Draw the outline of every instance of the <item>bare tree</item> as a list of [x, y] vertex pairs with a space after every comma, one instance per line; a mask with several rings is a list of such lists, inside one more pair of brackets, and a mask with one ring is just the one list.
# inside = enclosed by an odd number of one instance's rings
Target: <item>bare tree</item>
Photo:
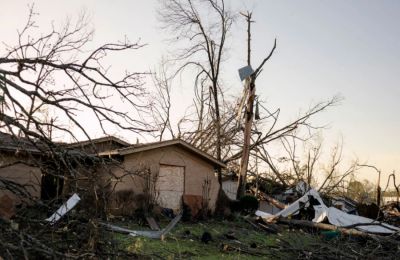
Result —
[[[186, 124], [188, 125], [187, 130], [182, 133], [182, 138], [188, 142], [211, 155], [216, 156], [216, 139], [214, 138], [215, 128], [215, 124], [209, 113], [205, 113], [204, 117], [200, 118], [198, 116], [198, 112], [193, 116], [188, 116]], [[225, 102], [221, 109], [221, 133], [222, 131], [221, 140], [221, 155], [223, 161], [231, 155], [231, 153], [237, 149], [237, 145], [242, 143], [242, 133], [236, 114], [236, 107], [235, 103]], [[199, 121], [204, 125], [199, 130]], [[196, 112], [199, 111], [196, 107]]]
[[349, 181], [347, 186], [345, 195], [358, 202], [359, 203], [371, 203], [374, 198], [377, 195], [375, 194], [376, 190], [374, 188], [374, 184], [369, 181], [365, 179], [362, 181], [356, 180], [353, 176]]
[[343, 189], [344, 185], [344, 181], [349, 177], [355, 174], [356, 171], [360, 168], [357, 160], [353, 161], [349, 166], [343, 169], [339, 169], [342, 162], [342, 156], [343, 144], [338, 144], [333, 147], [331, 154], [330, 162], [325, 169], [325, 178], [319, 188], [318, 191], [328, 194], [332, 193], [336, 191], [341, 188]]
[[107, 71], [102, 63], [102, 59], [110, 52], [114, 52], [139, 49], [142, 45], [138, 43], [130, 43], [126, 38], [124, 42], [104, 44], [86, 55], [82, 51], [92, 38], [92, 32], [87, 29], [87, 18], [83, 14], [74, 25], [69, 19], [62, 29], [58, 30], [54, 28], [48, 33], [36, 38], [30, 36], [35, 31], [34, 12], [31, 8], [29, 19], [24, 28], [18, 34], [18, 42], [16, 46], [5, 45], [6, 52], [1, 55], [0, 62], [0, 85], [4, 102], [7, 108], [1, 111], [0, 118], [12, 133], [17, 129], [26, 137], [38, 138], [45, 143], [52, 143], [45, 129], [50, 123], [43, 122], [42, 117], [37, 116], [40, 111], [45, 109], [57, 115], [61, 119], [70, 121], [74, 128], [74, 133], [67, 127], [61, 124], [52, 124], [54, 130], [76, 139], [78, 129], [86, 138], [91, 139], [83, 124], [82, 111], [90, 111], [93, 121], [97, 123], [104, 133], [108, 132], [106, 127], [111, 124], [123, 129], [139, 132], [149, 130], [146, 124], [134, 117], [135, 113], [126, 113], [113, 108], [108, 102], [112, 102], [111, 97], [119, 98], [137, 112], [144, 110], [146, 106], [142, 98], [146, 93], [142, 85], [141, 79], [142, 73], [132, 73], [126, 72], [119, 80], [114, 80], [107, 75]]
[[[275, 141], [279, 141], [282, 137], [289, 136], [293, 136], [294, 133], [300, 129], [307, 129], [307, 131], [311, 131], [316, 130], [323, 128], [323, 126], [317, 126], [311, 122], [311, 118], [317, 114], [337, 104], [342, 100], [341, 97], [336, 96], [326, 101], [319, 102], [315, 105], [314, 105], [294, 120], [287, 123], [281, 123], [280, 116], [279, 118], [281, 109], [279, 108], [272, 112], [268, 109], [261, 105], [262, 111], [266, 116], [261, 118], [261, 120], [258, 120], [258, 124], [263, 125], [261, 130], [259, 126], [257, 130], [252, 132], [252, 141], [250, 145], [250, 150], [252, 150], [259, 146], [264, 145], [270, 144]], [[241, 149], [234, 153], [225, 160], [226, 164], [231, 161], [239, 159], [242, 156], [243, 150]], [[268, 119], [270, 120], [266, 123], [262, 121]]]
[[377, 184], [376, 191], [376, 202], [378, 206], [379, 208], [381, 204], [381, 189], [380, 185], [381, 175], [381, 170], [379, 170], [376, 166], [367, 164], [361, 164], [358, 166], [363, 167], [365, 167], [374, 169], [378, 174]]
[[[280, 158], [281, 162], [286, 160], [290, 165], [290, 169], [294, 172], [288, 172], [293, 176], [294, 182], [304, 181], [306, 183], [311, 187], [316, 176], [315, 175], [317, 164], [322, 152], [322, 142], [318, 140], [314, 142], [313, 136], [304, 140], [299, 138], [295, 131], [294, 134], [290, 136], [286, 136], [281, 139], [282, 146], [286, 152], [287, 156]], [[301, 155], [298, 151], [298, 146], [301, 145], [306, 146], [305, 155], [306, 153], [305, 161], [302, 161]]]
[[171, 84], [167, 74], [167, 70], [166, 63], [162, 62], [158, 71], [153, 73], [153, 81], [155, 88], [155, 92], [152, 96], [152, 103], [150, 107], [153, 121], [154, 119], [154, 124], [158, 130], [156, 134], [159, 140], [162, 141], [166, 131], [169, 131], [170, 137], [175, 138], [174, 130], [171, 125], [171, 119], [170, 117], [172, 104], [171, 103]]
[[[334, 97], [326, 101], [318, 103], [293, 121], [283, 124], [279, 118], [280, 109], [271, 112], [259, 103], [262, 115], [259, 120], [253, 121], [255, 93], [255, 82], [263, 67], [273, 54], [276, 47], [276, 40], [270, 52], [261, 62], [248, 81], [244, 97], [242, 96], [235, 100], [225, 100], [221, 85], [221, 67], [224, 55], [224, 48], [229, 30], [235, 16], [226, 11], [224, 0], [193, 1], [187, 0], [164, 0], [160, 9], [161, 20], [164, 26], [171, 34], [171, 42], [178, 47], [170, 61], [177, 65], [176, 75], [191, 68], [194, 72], [195, 98], [195, 112], [182, 119], [179, 124], [179, 136], [200, 149], [227, 163], [232, 163], [241, 158], [241, 175], [238, 196], [244, 192], [245, 186], [245, 180], [249, 163], [253, 163], [255, 156], [262, 158], [272, 166], [267, 146], [286, 137], [294, 136], [299, 129], [305, 129], [310, 132], [322, 128], [311, 124], [311, 118], [315, 115], [338, 103], [342, 98]], [[248, 26], [247, 48], [248, 64], [251, 64], [251, 37], [250, 26], [252, 22], [250, 12], [245, 15]], [[237, 112], [245, 113], [244, 123]], [[221, 169], [218, 169], [219, 182], [221, 180]], [[313, 164], [311, 153], [309, 164]], [[246, 107], [241, 105], [245, 99]], [[256, 155], [255, 151], [259, 151], [260, 155]], [[313, 173], [308, 173], [310, 179]]]
[[[83, 13], [75, 22], [68, 20], [59, 30], [53, 25], [48, 33], [39, 32], [35, 22], [36, 14], [31, 6], [26, 25], [18, 32], [16, 44], [3, 45], [0, 55], [0, 81], [1, 101], [0, 118], [2, 135], [9, 137], [11, 143], [19, 145], [15, 153], [23, 154], [33, 166], [40, 168], [43, 175], [52, 174], [58, 179], [68, 180], [70, 184], [81, 182], [87, 185], [80, 185], [79, 190], [85, 199], [94, 198], [94, 203], [90, 204], [86, 209], [91, 219], [81, 226], [81, 233], [87, 234], [87, 240], [81, 250], [73, 254], [64, 253], [55, 247], [62, 243], [53, 236], [49, 237], [53, 240], [50, 244], [45, 234], [52, 233], [51, 227], [42, 225], [37, 219], [32, 218], [24, 219], [25, 228], [15, 231], [7, 225], [0, 225], [0, 252], [13, 252], [19, 258], [28, 259], [30, 254], [54, 258], [81, 258], [93, 256], [94, 245], [99, 237], [95, 217], [104, 214], [104, 209], [107, 198], [107, 181], [99, 180], [98, 169], [106, 171], [109, 162], [114, 165], [112, 161], [93, 156], [86, 151], [71, 151], [65, 143], [55, 141], [76, 140], [83, 138], [92, 139], [92, 134], [87, 128], [89, 122], [105, 135], [111, 130], [117, 129], [138, 133], [154, 131], [140, 117], [141, 113], [148, 112], [147, 93], [143, 86], [143, 73], [127, 71], [117, 77], [112, 77], [103, 57], [112, 53], [140, 49], [143, 45], [138, 42], [131, 43], [128, 39], [115, 43], [107, 43], [91, 51], [87, 51], [93, 36], [93, 32], [89, 29], [87, 17]], [[29, 196], [17, 185], [0, 177], [0, 189], [15, 191], [19, 194]], [[78, 186], [70, 185], [72, 190], [77, 192]], [[29, 224], [36, 227], [35, 231], [30, 230]], [[71, 240], [79, 239], [71, 233]], [[38, 201], [43, 208], [49, 206]], [[116, 103], [124, 103], [123, 109]]]
[[387, 190], [390, 184], [390, 180], [393, 179], [393, 187], [394, 187], [396, 191], [397, 203], [399, 203], [400, 197], [400, 185], [397, 185], [396, 182], [396, 178], [395, 180], [396, 174], [395, 176], [395, 171], [393, 171], [388, 177], [387, 184], [385, 188], [385, 192]]
[[[174, 60], [180, 63], [178, 70], [180, 72], [187, 68], [191, 67], [195, 69], [197, 77], [202, 86], [209, 86], [212, 99], [212, 113], [215, 126], [213, 135], [216, 141], [216, 159], [222, 160], [221, 151], [222, 148], [221, 135], [220, 92], [220, 75], [227, 35], [233, 21], [233, 17], [226, 7], [224, 0], [208, 0], [204, 1], [182, 0], [164, 0], [160, 9], [161, 20], [166, 29], [169, 29], [175, 42], [179, 41], [185, 46], [176, 53]], [[221, 169], [218, 167], [218, 179], [220, 186], [222, 176]], [[205, 11], [209, 13], [205, 15]]]
[[[19, 137], [29, 142], [20, 149], [25, 150], [33, 147], [49, 158], [53, 158], [53, 165], [44, 167], [41, 159], [37, 163], [40, 168], [51, 168], [52, 175], [58, 175], [57, 178], [76, 177], [80, 168], [74, 166], [79, 162], [83, 162], [85, 158], [74, 158], [67, 150], [64, 144], [56, 141], [73, 140], [84, 138], [91, 140], [92, 134], [87, 128], [89, 121], [107, 136], [109, 130], [117, 129], [131, 131], [136, 133], [153, 131], [140, 117], [140, 113], [147, 112], [147, 94], [143, 86], [142, 78], [144, 73], [126, 72], [119, 78], [113, 79], [104, 63], [103, 58], [111, 53], [138, 49], [144, 46], [138, 43], [130, 43], [127, 38], [122, 42], [105, 44], [92, 51], [85, 51], [92, 38], [92, 31], [88, 29], [88, 20], [83, 12], [76, 22], [68, 20], [60, 29], [56, 29], [54, 24], [48, 33], [40, 34], [36, 31], [35, 18], [36, 14], [31, 6], [26, 26], [18, 32], [17, 43], [13, 45], [6, 45], [0, 57], [0, 88], [2, 96], [3, 108], [0, 112], [1, 128], [12, 135], [17, 142]], [[122, 108], [115, 104], [117, 100], [126, 106]], [[91, 157], [82, 152], [81, 157]], [[95, 177], [91, 172], [90, 176]]]
[[310, 187], [318, 187], [319, 191], [325, 194], [337, 195], [341, 195], [345, 194], [349, 181], [356, 173], [360, 168], [357, 158], [346, 165], [343, 160], [342, 151], [343, 148], [341, 143], [336, 144], [329, 153], [330, 158], [327, 162], [322, 155], [324, 151], [321, 136], [312, 132], [308, 132], [303, 136], [295, 131], [289, 135], [285, 135], [278, 139], [281, 140], [275, 146], [276, 149], [281, 147], [274, 157], [263, 144], [256, 147], [259, 152], [251, 155], [256, 156], [267, 165], [270, 171], [267, 175], [264, 172], [264, 177], [274, 179], [285, 187], [289, 187], [303, 181]]

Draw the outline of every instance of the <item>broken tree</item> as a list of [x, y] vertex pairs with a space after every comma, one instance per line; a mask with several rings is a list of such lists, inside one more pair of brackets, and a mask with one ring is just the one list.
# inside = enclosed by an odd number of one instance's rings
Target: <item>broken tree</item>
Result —
[[[261, 72], [264, 65], [271, 57], [276, 47], [276, 40], [275, 38], [274, 45], [269, 54], [261, 63], [253, 73], [246, 78], [245, 88], [248, 90], [244, 93], [248, 93], [246, 109], [245, 110], [245, 117], [244, 138], [243, 149], [241, 159], [239, 177], [238, 181], [238, 185], [237, 198], [242, 197], [245, 193], [246, 182], [247, 172], [250, 154], [250, 146], [251, 132], [253, 123], [254, 105], [256, 86], [256, 78]], [[247, 53], [247, 63], [251, 68], [251, 23], [255, 21], [251, 21], [252, 15], [251, 11], [245, 14], [241, 14], [246, 18], [247, 26], [247, 46], [248, 48]]]

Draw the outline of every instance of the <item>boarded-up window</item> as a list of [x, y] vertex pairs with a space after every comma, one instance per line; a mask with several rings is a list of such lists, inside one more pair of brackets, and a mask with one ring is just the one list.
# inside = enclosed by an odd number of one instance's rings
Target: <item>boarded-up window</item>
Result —
[[181, 208], [182, 198], [184, 191], [184, 167], [175, 166], [171, 166], [161, 165], [160, 168], [159, 173], [156, 184], [158, 195], [157, 201], [159, 205], [166, 208], [170, 208], [174, 210], [177, 210]]

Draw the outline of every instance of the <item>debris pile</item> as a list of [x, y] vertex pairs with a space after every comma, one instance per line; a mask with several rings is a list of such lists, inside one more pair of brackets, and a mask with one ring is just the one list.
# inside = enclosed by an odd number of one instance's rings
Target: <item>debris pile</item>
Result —
[[383, 217], [384, 221], [388, 223], [396, 226], [400, 226], [400, 203], [398, 202], [391, 202], [381, 207], [382, 213], [383, 211]]
[[[267, 196], [268, 201], [272, 202], [276, 205], [282, 208], [279, 212], [274, 214], [258, 210], [255, 214], [257, 218], [247, 221], [257, 228], [259, 228], [269, 233], [276, 233], [280, 226], [284, 225], [290, 228], [297, 228], [301, 230], [319, 234], [323, 238], [328, 240], [339, 238], [342, 243], [339, 248], [351, 247], [349, 240], [354, 239], [358, 241], [369, 245], [382, 256], [392, 256], [399, 253], [400, 247], [400, 214], [397, 202], [385, 206], [380, 209], [374, 204], [367, 205], [363, 204], [348, 203], [345, 207], [337, 207], [338, 200], [331, 199], [333, 206], [328, 207], [317, 191], [313, 189], [309, 189], [305, 194], [290, 204], [282, 207], [279, 201]], [[345, 256], [345, 253], [340, 256], [351, 259], [360, 257], [356, 255]], [[374, 217], [374, 219], [365, 217], [365, 215]], [[306, 254], [301, 257], [312, 257]], [[322, 253], [317, 257], [322, 257], [323, 253]], [[327, 259], [331, 258], [326, 254]], [[359, 209], [361, 214], [357, 214]], [[315, 252], [312, 252], [315, 258]]]
[[41, 258], [67, 259], [100, 257], [101, 258], [120, 257], [137, 258], [137, 255], [123, 250], [119, 250], [118, 245], [113, 239], [110, 233], [100, 225], [99, 219], [88, 215], [86, 211], [77, 205], [80, 199], [78, 195], [74, 194], [69, 200], [58, 208], [49, 218], [45, 218], [45, 213], [51, 209], [47, 206], [38, 204], [20, 211], [10, 221], [0, 217], [0, 256], [6, 259], [22, 259]]

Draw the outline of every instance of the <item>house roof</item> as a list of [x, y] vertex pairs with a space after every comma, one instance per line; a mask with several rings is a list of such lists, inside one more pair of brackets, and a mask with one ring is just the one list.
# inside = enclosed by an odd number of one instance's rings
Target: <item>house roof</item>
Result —
[[31, 153], [40, 153], [40, 152], [38, 148], [41, 144], [32, 140], [27, 139], [29, 138], [20, 137], [16, 137], [10, 134], [2, 132], [0, 132], [0, 150], [5, 151], [15, 151], [19, 150]]
[[67, 146], [70, 148], [79, 147], [92, 144], [96, 144], [106, 142], [110, 142], [108, 141], [114, 142], [126, 147], [131, 146], [131, 144], [120, 139], [114, 136], [106, 136], [104, 137], [98, 138], [89, 140], [72, 143], [68, 144]]
[[226, 165], [212, 156], [202, 151], [190, 144], [180, 139], [175, 139], [171, 140], [150, 143], [142, 144], [138, 144], [132, 145], [128, 147], [106, 152], [101, 153], [98, 155], [126, 155], [146, 151], [175, 145], [180, 147], [199, 156], [205, 160], [213, 164], [218, 165], [224, 168], [226, 167]]
[[[132, 145], [116, 137], [112, 136], [107, 136], [99, 138], [85, 141], [83, 141], [69, 144], [65, 145], [69, 148], [81, 147], [86, 145], [95, 144], [111, 141], [119, 144], [124, 147], [119, 149], [109, 151], [105, 151], [97, 154], [101, 156], [110, 155], [125, 155], [151, 150], [171, 146], [178, 146], [188, 151], [197, 155], [203, 159], [213, 164], [226, 168], [226, 165], [212, 156], [202, 151], [190, 144], [180, 139], [176, 139], [164, 141], [142, 144], [138, 144]], [[6, 150], [10, 151], [23, 150], [29, 152], [36, 153], [40, 153], [36, 146], [29, 140], [25, 138], [18, 138], [6, 133], [0, 132], [0, 150]]]
[[[9, 151], [13, 152], [18, 150], [33, 153], [41, 154], [44, 150], [48, 150], [48, 147], [41, 142], [34, 139], [29, 139], [25, 137], [17, 137], [13, 135], [6, 133], [0, 131], [0, 150], [5, 151]], [[107, 142], [114, 142], [118, 144], [123, 147], [127, 147], [131, 145], [130, 144], [116, 137], [112, 136], [108, 136], [100, 138], [84, 141], [67, 144], [68, 143], [56, 143], [59, 145], [68, 148], [74, 148], [81, 147], [92, 144], [97, 144]]]

